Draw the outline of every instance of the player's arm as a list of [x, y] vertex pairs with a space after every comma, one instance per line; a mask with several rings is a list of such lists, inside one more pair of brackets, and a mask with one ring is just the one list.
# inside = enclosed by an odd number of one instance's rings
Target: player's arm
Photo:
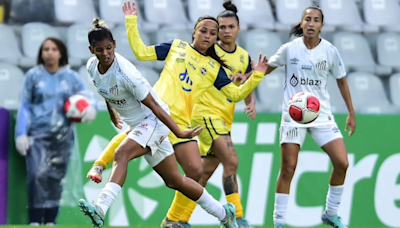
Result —
[[251, 91], [253, 91], [256, 86], [260, 83], [264, 76], [265, 72], [267, 68], [267, 60], [265, 56], [262, 60], [262, 55], [260, 54], [257, 65], [252, 64], [252, 68], [253, 70], [252, 74], [246, 82], [238, 87], [233, 83], [231, 81], [228, 77], [224, 69], [221, 67], [218, 74], [216, 81], [214, 82], [214, 86], [218, 89], [228, 98], [234, 102], [237, 102], [242, 100], [249, 95]]
[[266, 71], [266, 75], [270, 73], [278, 67], [286, 65], [287, 51], [291, 44], [290, 41], [289, 43], [283, 44], [274, 55], [269, 58], [268, 62], [268, 66]]
[[142, 40], [139, 31], [137, 27], [137, 15], [127, 15], [125, 18], [125, 22], [127, 34], [128, 39], [131, 47], [135, 55], [138, 60], [146, 61], [161, 60], [165, 60], [168, 54], [172, 44], [173, 40], [163, 43], [156, 45], [146, 46]]
[[20, 106], [18, 110], [17, 117], [15, 135], [17, 137], [23, 135], [27, 135], [29, 119], [30, 119], [30, 106], [32, 102], [33, 90], [33, 72], [29, 71], [26, 75], [24, 81], [22, 93]]

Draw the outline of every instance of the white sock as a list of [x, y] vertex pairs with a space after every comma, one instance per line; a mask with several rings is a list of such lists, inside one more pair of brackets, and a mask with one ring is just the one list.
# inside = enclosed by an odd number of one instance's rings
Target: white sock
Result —
[[286, 221], [286, 211], [288, 200], [289, 194], [281, 193], [275, 193], [275, 202], [274, 207], [273, 218], [274, 224], [282, 224], [284, 225]]
[[343, 185], [337, 186], [333, 186], [329, 185], [329, 188], [326, 200], [326, 214], [330, 216], [337, 215], [338, 209], [341, 201], [341, 197], [344, 189]]
[[98, 198], [96, 205], [98, 205], [103, 211], [104, 215], [106, 214], [109, 208], [115, 200], [121, 189], [121, 188], [122, 187], [117, 184], [112, 182], [108, 182], [102, 190]]
[[195, 202], [198, 204], [207, 212], [212, 215], [218, 218], [220, 222], [221, 221], [224, 220], [226, 216], [226, 212], [224, 207], [217, 201], [207, 192], [205, 188], [203, 188], [203, 192], [199, 199]]

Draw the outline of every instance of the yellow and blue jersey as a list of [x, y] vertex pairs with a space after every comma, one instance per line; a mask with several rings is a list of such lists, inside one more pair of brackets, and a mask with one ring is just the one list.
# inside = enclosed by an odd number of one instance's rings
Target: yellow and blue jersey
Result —
[[222, 93], [226, 97], [235, 102], [242, 100], [258, 85], [263, 78], [265, 72], [254, 71], [252, 75], [243, 85], [237, 86], [232, 83], [225, 70], [217, 61], [210, 57], [202, 54], [196, 50], [187, 42], [177, 39], [168, 42], [150, 46], [146, 46], [141, 39], [137, 26], [137, 15], [130, 15], [126, 17], [126, 27], [128, 38], [130, 45], [138, 60], [152, 61], [153, 60], [165, 60], [166, 63], [161, 73], [160, 78], [153, 87], [161, 99], [169, 105], [171, 112], [171, 116], [178, 125], [189, 126], [192, 114], [193, 106], [203, 92], [207, 91], [210, 87], [214, 87]]
[[[194, 107], [192, 115], [192, 119], [197, 119], [202, 118], [206, 116], [213, 119], [222, 119], [226, 124], [229, 130], [232, 124], [234, 115], [235, 103], [224, 95], [217, 88], [211, 88], [203, 93]], [[247, 51], [240, 47], [241, 46], [236, 46], [236, 49], [232, 52], [226, 51], [217, 44], [216, 43], [215, 48], [218, 55], [230, 68], [230, 70], [225, 70], [229, 78], [239, 73], [244, 74], [248, 73], [252, 71], [251, 64], [251, 59]]]

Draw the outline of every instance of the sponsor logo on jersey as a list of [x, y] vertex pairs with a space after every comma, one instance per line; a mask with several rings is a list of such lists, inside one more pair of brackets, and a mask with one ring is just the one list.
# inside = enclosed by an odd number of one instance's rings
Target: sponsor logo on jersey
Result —
[[109, 88], [109, 92], [114, 95], [117, 95], [118, 93], [118, 85], [113, 85], [113, 86]]
[[134, 130], [133, 133], [133, 134], [137, 136], [141, 136], [142, 134], [142, 132], [138, 130]]
[[211, 60], [207, 63], [213, 68], [215, 67], [215, 62]]
[[321, 86], [321, 80], [315, 80], [307, 78], [300, 78], [300, 84], [303, 85], [307, 85], [319, 87]]
[[312, 70], [312, 65], [302, 65], [302, 69], [308, 70]]
[[180, 48], [185, 49], [186, 47], [186, 43], [182, 41], [181, 40], [177, 47]]
[[139, 123], [141, 124], [137, 127], [140, 128], [146, 131], [148, 130], [148, 123]]
[[298, 59], [294, 57], [295, 58], [291, 58], [290, 60], [292, 65], [293, 64], [296, 65], [299, 60], [300, 59]]
[[184, 58], [176, 58], [176, 60], [174, 60], [178, 63], [182, 63], [186, 61], [185, 60]]
[[191, 86], [192, 88], [193, 82], [192, 80], [191, 80], [187, 71], [187, 68], [184, 73], [179, 74], [180, 81], [182, 82], [182, 89], [187, 92], [188, 92], [192, 91]]
[[99, 88], [99, 93], [103, 94], [108, 95], [108, 94], [107, 90], [103, 89], [104, 88]]
[[195, 71], [197, 69], [189, 60], [188, 65], [194, 69]]
[[186, 55], [186, 53], [184, 52], [180, 52], [178, 53], [179, 57], [180, 57], [184, 58]]
[[191, 59], [195, 61], [197, 63], [199, 63], [199, 59], [197, 57], [191, 56]]
[[118, 107], [119, 108], [124, 108], [128, 106], [127, 101], [125, 99], [119, 100], [106, 99], [108, 103], [112, 104]]
[[244, 63], [244, 55], [240, 55], [240, 61], [243, 65]]
[[326, 70], [327, 66], [327, 61], [326, 60], [322, 60], [320, 61], [316, 64], [316, 68], [320, 70]]

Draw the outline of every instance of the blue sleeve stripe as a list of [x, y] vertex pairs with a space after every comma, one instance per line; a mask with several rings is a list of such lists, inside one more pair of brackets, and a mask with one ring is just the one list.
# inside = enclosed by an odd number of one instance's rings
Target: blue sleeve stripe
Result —
[[226, 85], [230, 83], [231, 83], [231, 81], [228, 77], [225, 71], [222, 66], [221, 66], [219, 70], [218, 75], [214, 83], [214, 86], [219, 90]]
[[155, 49], [157, 57], [157, 60], [165, 60], [168, 54], [173, 42], [173, 40], [170, 40], [170, 41], [158, 44], [159, 45], [155, 45]]
[[248, 73], [252, 71], [251, 62], [251, 58], [249, 54], [249, 56], [248, 65], [245, 73]]

